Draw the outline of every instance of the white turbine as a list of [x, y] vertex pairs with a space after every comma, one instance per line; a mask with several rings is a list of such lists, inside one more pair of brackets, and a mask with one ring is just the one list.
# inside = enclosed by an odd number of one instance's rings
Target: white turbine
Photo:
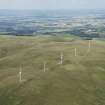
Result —
[[74, 55], [77, 56], [77, 48], [76, 49], [75, 47], [74, 52], [75, 50]]
[[22, 67], [20, 67], [19, 76], [19, 81], [21, 84], [22, 80]]
[[61, 51], [60, 57], [60, 61], [61, 62], [57, 63], [62, 65], [63, 63], [63, 56], [64, 56], [62, 52]]
[[91, 40], [89, 40], [88, 45], [88, 52], [90, 52], [91, 46]]
[[89, 49], [91, 46], [91, 40], [89, 40]]
[[44, 62], [43, 69], [45, 73], [46, 71], [46, 62]]

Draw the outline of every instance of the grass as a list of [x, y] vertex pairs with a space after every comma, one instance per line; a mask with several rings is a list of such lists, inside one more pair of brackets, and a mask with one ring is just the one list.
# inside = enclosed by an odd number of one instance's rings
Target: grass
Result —
[[[88, 41], [82, 40], [76, 37], [61, 36], [61, 37], [51, 36], [47, 36], [25, 37], [12, 37], [0, 36], [0, 105], [104, 105], [105, 103], [105, 51], [104, 47], [105, 43], [104, 41], [93, 40], [91, 43], [91, 48], [90, 52], [87, 52], [88, 46]], [[18, 72], [19, 74], [20, 64], [23, 68], [22, 73], [22, 79], [26, 81], [23, 81], [25, 82], [19, 83], [19, 77]], [[60, 59], [60, 53], [63, 52], [64, 54], [64, 58], [63, 63], [62, 65], [58, 65], [58, 63]], [[44, 72], [43, 67], [43, 63], [46, 62], [46, 72]], [[77, 48], [77, 55], [75, 58], [74, 53], [74, 48]]]

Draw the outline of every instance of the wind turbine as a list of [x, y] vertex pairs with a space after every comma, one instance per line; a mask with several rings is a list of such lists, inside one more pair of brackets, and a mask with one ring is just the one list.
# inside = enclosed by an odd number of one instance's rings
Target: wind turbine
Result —
[[22, 80], [22, 67], [20, 65], [19, 77], [19, 81], [21, 84]]
[[61, 52], [60, 56], [60, 60], [59, 64], [61, 64], [62, 66], [63, 62], [63, 56], [64, 56], [62, 52]]
[[75, 48], [74, 51], [74, 55], [77, 56], [77, 48]]
[[91, 46], [91, 40], [89, 40], [88, 43], [88, 52], [90, 52]]
[[43, 69], [45, 73], [46, 71], [46, 62], [44, 62]]

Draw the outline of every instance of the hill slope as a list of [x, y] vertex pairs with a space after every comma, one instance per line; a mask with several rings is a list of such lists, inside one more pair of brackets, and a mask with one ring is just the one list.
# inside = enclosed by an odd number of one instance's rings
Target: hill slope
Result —
[[[89, 41], [81, 40], [77, 38], [69, 37], [61, 37], [47, 36], [25, 37], [4, 37], [0, 36], [0, 105], [104, 105], [105, 103], [105, 47], [104, 49], [105, 42], [96, 40], [91, 41], [91, 46], [90, 50], [89, 52], [88, 47]], [[22, 81], [20, 84], [19, 80], [19, 76], [20, 66], [22, 70]], [[61, 65], [59, 64], [60, 58], [60, 54], [63, 53], [63, 64]], [[75, 56], [75, 48], [77, 48], [77, 56]], [[45, 72], [44, 70], [44, 66], [45, 66]], [[45, 62], [46, 66], [44, 63]]]

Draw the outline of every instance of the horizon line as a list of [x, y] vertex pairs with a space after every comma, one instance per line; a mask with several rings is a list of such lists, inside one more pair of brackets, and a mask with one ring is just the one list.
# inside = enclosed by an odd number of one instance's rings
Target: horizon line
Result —
[[22, 11], [27, 10], [34, 10], [47, 11], [53, 11], [66, 10], [76, 10], [76, 11], [80, 10], [84, 11], [85, 10], [105, 10], [105, 8], [80, 8], [78, 9], [0, 9], [1, 10], [18, 10]]

